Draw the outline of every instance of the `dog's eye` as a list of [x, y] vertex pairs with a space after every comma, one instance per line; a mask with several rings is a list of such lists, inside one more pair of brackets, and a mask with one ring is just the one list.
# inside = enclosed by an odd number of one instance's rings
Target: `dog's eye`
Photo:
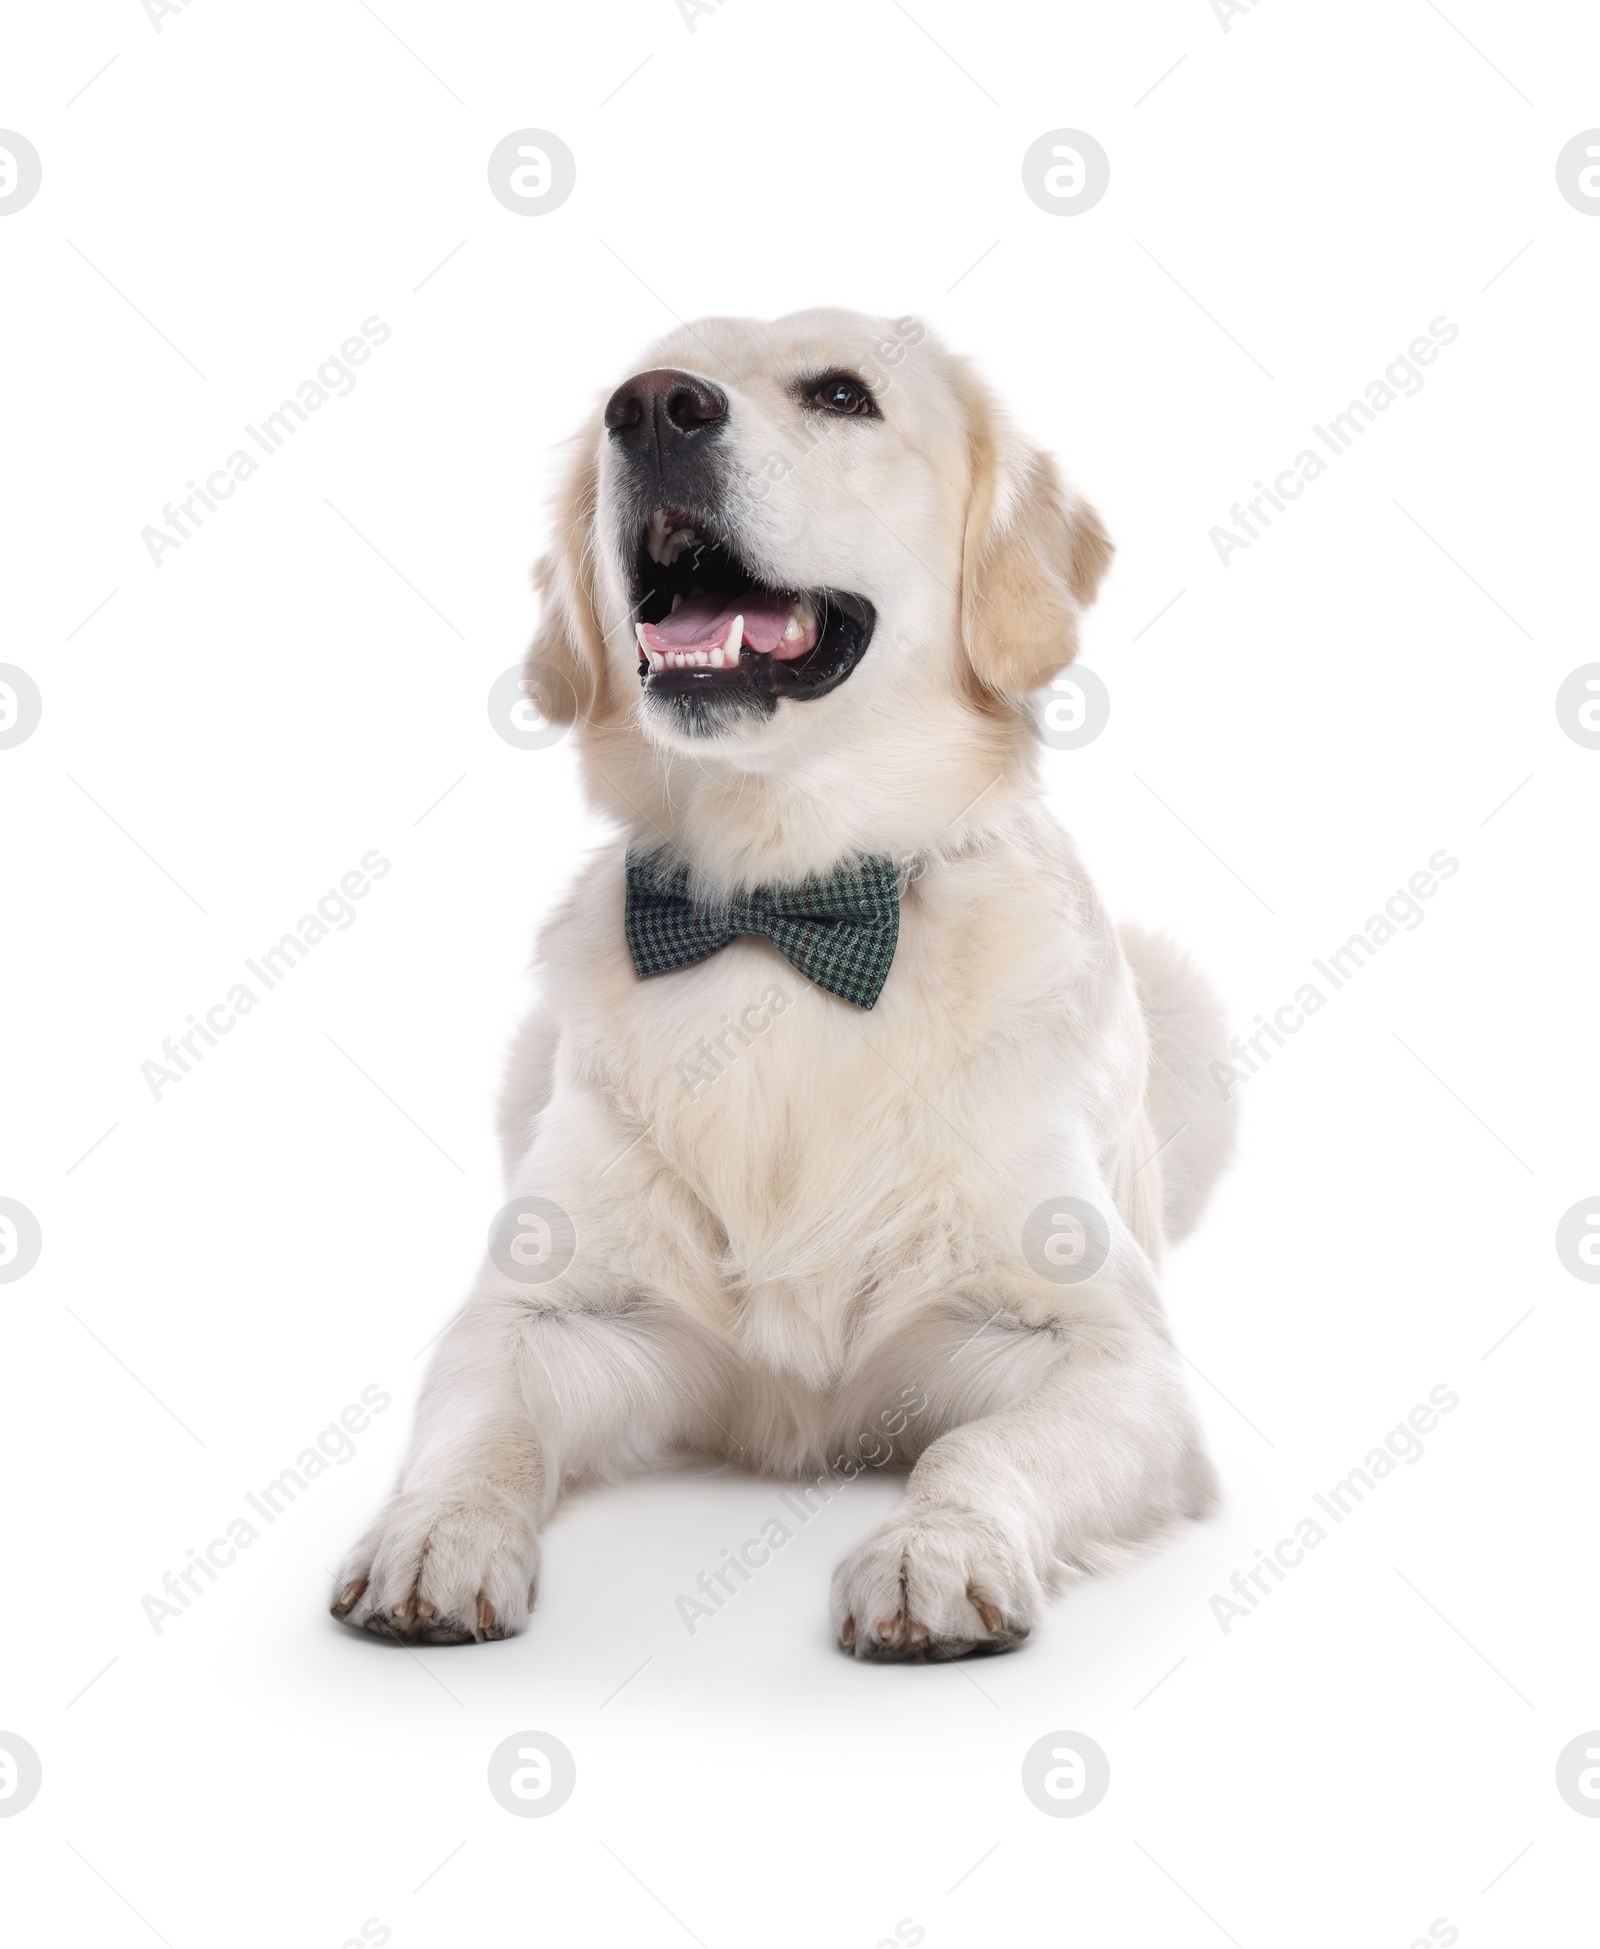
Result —
[[872, 396], [862, 384], [846, 375], [836, 374], [823, 379], [809, 394], [808, 403], [814, 407], [844, 417], [877, 417], [877, 408]]

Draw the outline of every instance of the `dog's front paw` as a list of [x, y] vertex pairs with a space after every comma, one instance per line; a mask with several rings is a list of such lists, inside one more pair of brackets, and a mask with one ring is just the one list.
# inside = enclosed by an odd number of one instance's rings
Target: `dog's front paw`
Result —
[[538, 1545], [533, 1524], [501, 1500], [396, 1495], [374, 1528], [346, 1558], [336, 1578], [331, 1609], [333, 1616], [357, 1629], [402, 1642], [457, 1643], [501, 1639], [524, 1629], [533, 1601]]
[[1044, 1599], [1040, 1584], [1022, 1549], [995, 1520], [967, 1510], [937, 1509], [901, 1512], [876, 1530], [839, 1565], [833, 1579], [832, 1614], [837, 1643], [859, 1658], [909, 1660], [942, 1659], [1010, 1649], [1027, 1638]]

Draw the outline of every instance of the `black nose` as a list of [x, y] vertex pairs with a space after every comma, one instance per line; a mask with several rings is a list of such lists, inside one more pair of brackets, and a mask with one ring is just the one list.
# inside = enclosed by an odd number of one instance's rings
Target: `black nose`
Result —
[[652, 369], [629, 378], [612, 396], [605, 410], [605, 424], [627, 449], [637, 452], [653, 450], [663, 456], [726, 419], [728, 398], [718, 387], [685, 371], [670, 369]]

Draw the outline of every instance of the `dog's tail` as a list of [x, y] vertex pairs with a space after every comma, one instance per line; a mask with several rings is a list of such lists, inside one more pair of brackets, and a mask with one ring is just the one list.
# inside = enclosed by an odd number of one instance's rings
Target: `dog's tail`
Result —
[[1195, 1227], [1215, 1182], [1233, 1154], [1238, 1104], [1227, 1101], [1210, 1073], [1210, 1064], [1228, 1059], [1226, 1023], [1222, 1007], [1207, 981], [1173, 942], [1128, 924], [1119, 929], [1125, 954], [1132, 967], [1150, 1031], [1151, 1063], [1147, 1092], [1147, 1112], [1161, 1160], [1163, 1233], [1170, 1244], [1181, 1240]]

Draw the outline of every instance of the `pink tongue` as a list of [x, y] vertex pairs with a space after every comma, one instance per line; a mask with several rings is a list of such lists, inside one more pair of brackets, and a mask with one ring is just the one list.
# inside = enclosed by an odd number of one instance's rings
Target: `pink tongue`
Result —
[[735, 598], [700, 592], [686, 596], [677, 609], [659, 624], [644, 624], [643, 637], [655, 651], [708, 650], [723, 645], [736, 615], [744, 615], [743, 648], [764, 654], [797, 655], [810, 646], [808, 631], [799, 643], [784, 644], [783, 635], [794, 604], [791, 597], [750, 593]]

